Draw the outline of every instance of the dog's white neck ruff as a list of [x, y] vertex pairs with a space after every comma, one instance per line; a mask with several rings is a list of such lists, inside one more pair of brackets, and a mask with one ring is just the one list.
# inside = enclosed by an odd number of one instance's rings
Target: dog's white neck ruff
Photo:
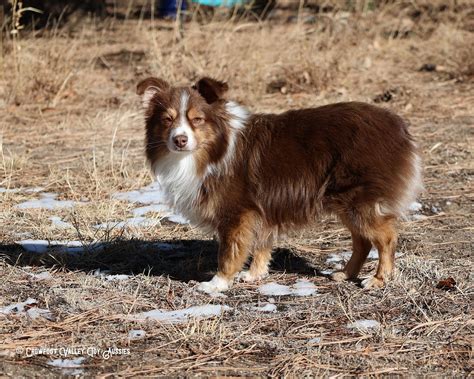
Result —
[[193, 153], [170, 153], [156, 161], [153, 165], [152, 169], [155, 176], [163, 190], [171, 207], [190, 220], [192, 224], [198, 225], [202, 224], [202, 222], [197, 202], [202, 184], [205, 178], [209, 175], [213, 175], [217, 176], [227, 173], [230, 169], [232, 161], [235, 155], [236, 142], [238, 133], [242, 131], [244, 127], [249, 114], [244, 108], [237, 104], [230, 101], [226, 103], [226, 109], [229, 115], [229, 127], [230, 131], [229, 144], [226, 152], [222, 160], [215, 164], [209, 164], [206, 169], [204, 175], [200, 177], [197, 172], [197, 164]]
[[230, 170], [232, 166], [231, 163], [235, 156], [236, 141], [238, 136], [244, 129], [250, 113], [243, 107], [232, 101], [228, 101], [225, 106], [226, 110], [230, 117], [228, 126], [230, 130], [228, 145], [227, 149], [222, 160], [217, 163], [208, 164], [206, 171], [206, 175], [210, 175], [219, 176], [223, 174], [227, 174]]

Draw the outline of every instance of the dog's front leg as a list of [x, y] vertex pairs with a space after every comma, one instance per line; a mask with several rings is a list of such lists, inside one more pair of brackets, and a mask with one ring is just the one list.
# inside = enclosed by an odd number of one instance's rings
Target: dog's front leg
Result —
[[222, 223], [219, 228], [219, 235], [218, 272], [209, 282], [201, 282], [197, 289], [202, 292], [211, 293], [224, 291], [230, 288], [236, 275], [242, 268], [249, 255], [251, 246], [253, 245], [255, 234], [254, 230], [256, 220], [253, 212], [245, 212], [229, 222]]

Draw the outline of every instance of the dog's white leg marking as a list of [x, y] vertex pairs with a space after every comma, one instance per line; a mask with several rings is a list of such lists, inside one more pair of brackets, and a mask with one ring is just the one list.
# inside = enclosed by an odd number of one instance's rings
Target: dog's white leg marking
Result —
[[230, 281], [217, 275], [215, 275], [210, 281], [206, 282], [202, 282], [198, 285], [197, 290], [204, 293], [211, 294], [221, 292], [226, 290], [230, 288], [232, 283], [232, 281]]

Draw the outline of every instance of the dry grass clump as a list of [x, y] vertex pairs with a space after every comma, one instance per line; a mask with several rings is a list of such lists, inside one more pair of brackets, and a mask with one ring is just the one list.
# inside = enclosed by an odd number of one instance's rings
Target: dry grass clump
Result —
[[[473, 36], [467, 15], [473, 11], [469, 1], [406, 2], [356, 1], [354, 10], [326, 1], [332, 8], [316, 13], [304, 8], [298, 16], [293, 6], [279, 7], [272, 18], [251, 23], [252, 18], [217, 21], [205, 24], [185, 23], [181, 36], [176, 23], [129, 19], [99, 26], [87, 21], [68, 34], [62, 30], [44, 31], [40, 37], [24, 32], [16, 42], [6, 39], [0, 71], [0, 186], [20, 192], [0, 192], [0, 277], [0, 308], [30, 298], [37, 299], [37, 307], [51, 310], [52, 320], [31, 320], [25, 315], [0, 316], [0, 373], [15, 376], [72, 374], [47, 363], [59, 354], [25, 356], [23, 349], [34, 347], [128, 347], [131, 355], [86, 357], [78, 375], [163, 376], [189, 375], [280, 376], [361, 376], [400, 375], [468, 376], [472, 369], [472, 275], [467, 268], [472, 265], [472, 130], [473, 78], [471, 69]], [[396, 278], [380, 291], [362, 291], [356, 283], [332, 283], [320, 272], [333, 268], [326, 258], [350, 248], [350, 236], [335, 219], [324, 218], [319, 225], [288, 236], [278, 243], [269, 278], [258, 284], [238, 284], [222, 298], [212, 298], [194, 291], [196, 282], [210, 277], [216, 268], [216, 242], [196, 229], [167, 222], [158, 212], [148, 216], [161, 221], [156, 227], [98, 230], [93, 225], [132, 217], [133, 204], [111, 199], [112, 193], [140, 188], [152, 181], [143, 156], [143, 121], [134, 85], [148, 75], [160, 76], [174, 83], [190, 84], [203, 74], [230, 81], [231, 96], [255, 111], [277, 111], [347, 100], [376, 101], [405, 117], [423, 152], [426, 190], [421, 197], [422, 209], [416, 218], [401, 222]], [[179, 324], [131, 321], [128, 315], [153, 309], [174, 310], [208, 303], [232, 308], [218, 317]], [[28, 254], [14, 242], [26, 238], [66, 241], [100, 242], [103, 249], [75, 255], [62, 253], [57, 248], [43, 254]], [[58, 198], [86, 202], [70, 210], [21, 210], [15, 205], [40, 196], [24, 189], [38, 186], [58, 194]], [[304, 277], [318, 287], [315, 297], [276, 296], [272, 299], [259, 293], [259, 285], [270, 282], [291, 285]], [[376, 320], [381, 326], [375, 329], [347, 328], [348, 324], [362, 319]], [[51, 223], [51, 215], [73, 224], [73, 229], [59, 229]], [[264, 313], [253, 310], [273, 300], [276, 312]], [[131, 329], [145, 330], [145, 338], [134, 340], [128, 336]], [[106, 274], [130, 275], [126, 280], [107, 280]], [[375, 261], [366, 262], [364, 276], [375, 270]], [[40, 281], [33, 275], [47, 271], [52, 277]], [[438, 286], [439, 281], [453, 279], [451, 287]], [[163, 248], [163, 242], [173, 247], [171, 252]]]

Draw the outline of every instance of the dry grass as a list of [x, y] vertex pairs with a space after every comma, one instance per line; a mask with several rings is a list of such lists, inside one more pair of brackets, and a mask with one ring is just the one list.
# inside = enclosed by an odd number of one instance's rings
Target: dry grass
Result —
[[[88, 358], [83, 365], [89, 374], [147, 375], [220, 375], [273, 376], [298, 375], [330, 376], [399, 374], [403, 375], [468, 376], [472, 369], [472, 301], [473, 113], [473, 32], [468, 15], [474, 11], [469, 2], [428, 2], [388, 5], [373, 13], [336, 11], [319, 15], [309, 23], [284, 23], [285, 13], [272, 22], [214, 22], [205, 25], [185, 24], [183, 37], [177, 39], [175, 24], [158, 21], [109, 21], [103, 26], [89, 20], [67, 34], [57, 30], [37, 38], [25, 35], [17, 41], [4, 41], [0, 73], [0, 187], [12, 188], [41, 186], [65, 199], [90, 201], [72, 211], [21, 211], [13, 206], [36, 195], [24, 193], [0, 193], [0, 307], [32, 297], [53, 313], [54, 321], [30, 321], [24, 316], [0, 317], [0, 372], [12, 376], [55, 375], [46, 362], [58, 355], [28, 357], [15, 353], [15, 348], [78, 346], [130, 347], [130, 355]], [[133, 86], [146, 75], [158, 75], [177, 83], [188, 83], [205, 74], [229, 80], [232, 97], [255, 111], [275, 111], [347, 100], [373, 101], [380, 94], [389, 93], [392, 100], [383, 104], [407, 118], [424, 154], [426, 191], [422, 196], [424, 220], [402, 222], [397, 278], [381, 291], [363, 291], [354, 283], [336, 284], [314, 272], [325, 267], [327, 254], [349, 248], [349, 236], [335, 220], [327, 219], [316, 227], [290, 236], [280, 243], [268, 282], [291, 283], [305, 276], [318, 286], [318, 295], [308, 298], [276, 297], [278, 313], [258, 314], [250, 308], [265, 300], [254, 285], [238, 284], [223, 298], [211, 299], [194, 291], [195, 281], [208, 277], [216, 267], [215, 242], [193, 228], [166, 223], [150, 229], [98, 231], [91, 227], [97, 223], [129, 217], [131, 204], [109, 199], [113, 192], [138, 188], [150, 182], [143, 155], [143, 124]], [[174, 325], [126, 321], [124, 315], [157, 308], [171, 310], [204, 303], [225, 304], [234, 309], [217, 318]], [[37, 239], [104, 241], [106, 250], [79, 256], [61, 254], [27, 255], [13, 242], [26, 234]], [[371, 332], [346, 329], [346, 323], [359, 319], [377, 319], [382, 328]], [[91, 274], [98, 268], [133, 275], [127, 281], [109, 282]], [[177, 257], [160, 252], [152, 244], [157, 241], [169, 241], [180, 247]], [[76, 225], [72, 231], [53, 228], [48, 218], [54, 214]], [[458, 286], [452, 292], [435, 289], [438, 280], [453, 276]], [[129, 329], [143, 329], [148, 333], [143, 340], [129, 341]], [[29, 274], [46, 270], [54, 277], [49, 281], [34, 281]], [[437, 64], [437, 71], [426, 72], [418, 70], [425, 63]], [[369, 262], [364, 272], [374, 269], [374, 262]], [[442, 11], [435, 7], [446, 3], [449, 7]], [[321, 342], [308, 342], [314, 337], [322, 337]]]

